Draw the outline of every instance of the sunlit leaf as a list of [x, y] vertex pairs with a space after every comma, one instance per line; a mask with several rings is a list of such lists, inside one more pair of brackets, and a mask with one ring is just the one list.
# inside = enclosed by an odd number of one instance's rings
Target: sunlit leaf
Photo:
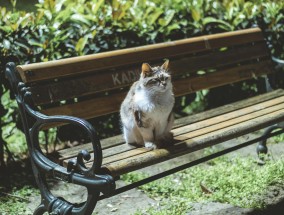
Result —
[[51, 20], [52, 19], [52, 15], [51, 11], [47, 10], [45, 10], [43, 11], [45, 16], [46, 16], [48, 20]]
[[233, 26], [232, 26], [228, 23], [222, 20], [219, 20], [213, 17], [205, 17], [202, 21], [202, 22], [204, 26], [210, 24], [219, 24], [219, 26], [225, 30], [230, 31], [234, 30], [233, 29]]
[[10, 49], [11, 45], [10, 41], [6, 39], [4, 39], [3, 42], [3, 47], [6, 49]]
[[71, 20], [78, 22], [81, 22], [88, 25], [92, 25], [91, 24], [88, 19], [85, 19], [87, 18], [83, 15], [79, 14], [74, 14], [71, 16]]
[[200, 11], [197, 10], [193, 8], [191, 10], [191, 14], [194, 21], [198, 22], [200, 20], [201, 16]]
[[62, 10], [62, 8], [63, 4], [67, 1], [65, 0], [57, 0], [55, 6], [55, 11], [58, 12]]
[[181, 28], [180, 27], [177, 23], [176, 23], [169, 25], [167, 28], [167, 34], [170, 34], [173, 30], [177, 30]]
[[80, 38], [75, 47], [75, 50], [79, 53], [81, 53], [83, 50], [88, 40], [88, 37], [85, 36], [85, 37]]
[[159, 24], [163, 26], [167, 26], [172, 20], [174, 18], [175, 12], [174, 10], [171, 10], [167, 11], [164, 18], [162, 20], [161, 18], [161, 22], [159, 19]]
[[157, 20], [163, 12], [161, 9], [156, 9], [155, 11], [148, 16], [148, 23], [151, 25], [157, 21]]
[[92, 9], [94, 14], [97, 14], [98, 10], [100, 9], [103, 4], [105, 0], [99, 0], [95, 3], [95, 7]]
[[7, 33], [12, 31], [13, 30], [11, 26], [0, 26], [0, 29], [4, 31], [4, 32], [8, 32]]

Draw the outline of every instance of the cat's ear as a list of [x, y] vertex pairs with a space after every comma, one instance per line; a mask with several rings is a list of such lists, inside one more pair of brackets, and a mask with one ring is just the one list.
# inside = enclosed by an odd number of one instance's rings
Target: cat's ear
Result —
[[167, 59], [161, 67], [163, 69], [167, 71], [169, 67], [169, 60]]
[[142, 71], [141, 76], [144, 78], [150, 76], [153, 72], [152, 68], [151, 67], [148, 63], [143, 63], [142, 66]]

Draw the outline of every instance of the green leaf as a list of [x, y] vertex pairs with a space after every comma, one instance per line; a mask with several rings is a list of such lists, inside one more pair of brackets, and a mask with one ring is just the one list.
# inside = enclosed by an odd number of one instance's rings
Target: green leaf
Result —
[[98, 0], [95, 4], [95, 6], [93, 10], [93, 13], [96, 14], [97, 14], [98, 11], [104, 2], [106, 0]]
[[163, 26], [167, 26], [172, 20], [175, 14], [175, 11], [173, 10], [168, 10], [166, 13], [165, 18], [161, 19], [161, 22], [159, 19], [159, 24]]
[[75, 50], [80, 54], [82, 54], [82, 52], [88, 40], [88, 36], [83, 36], [85, 37], [80, 38], [75, 47]]
[[191, 14], [194, 21], [197, 22], [201, 19], [201, 16], [200, 11], [197, 10], [193, 8], [191, 10]]
[[6, 49], [10, 49], [11, 45], [10, 41], [6, 39], [4, 39], [3, 42], [3, 47]]
[[11, 26], [6, 26], [8, 25], [4, 26], [0, 26], [0, 29], [7, 33], [11, 32], [13, 30]]
[[72, 12], [71, 8], [69, 9], [67, 8], [66, 10], [60, 11], [56, 17], [55, 16], [55, 21], [59, 21], [63, 23], [64, 22], [69, 19], [70, 19]]
[[174, 30], [180, 29], [180, 28], [179, 24], [175, 23], [170, 25], [167, 27], [167, 34], [168, 34], [172, 33], [170, 32]]
[[29, 13], [27, 13], [27, 14], [19, 19], [17, 23], [18, 26], [26, 27], [29, 23], [30, 24], [33, 19], [33, 16]]
[[228, 23], [222, 20], [219, 20], [213, 17], [205, 17], [202, 21], [202, 23], [204, 26], [210, 24], [221, 24], [218, 26], [227, 31], [231, 31], [235, 28]]
[[67, 0], [57, 0], [55, 6], [55, 10], [56, 12], [60, 12], [62, 9], [62, 7], [66, 1]]
[[52, 18], [52, 12], [48, 10], [44, 10], [44, 15], [48, 18], [46, 19], [51, 20]]
[[71, 16], [71, 20], [78, 22], [81, 22], [89, 26], [91, 25], [90, 21], [87, 19], [86, 19], [84, 15], [80, 14], [74, 14]]
[[149, 25], [151, 25], [155, 23], [156, 21], [160, 16], [163, 12], [161, 9], [157, 9], [157, 10], [149, 15], [147, 20], [148, 20]]
[[39, 47], [44, 48], [44, 44], [38, 42], [32, 39], [28, 41], [31, 46], [35, 46]]

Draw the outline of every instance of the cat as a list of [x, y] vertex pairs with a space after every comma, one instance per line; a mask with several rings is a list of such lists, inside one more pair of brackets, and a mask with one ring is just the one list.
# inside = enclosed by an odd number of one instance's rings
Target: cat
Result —
[[145, 148], [152, 150], [160, 147], [164, 144], [172, 141], [174, 135], [170, 132], [174, 122], [173, 108], [175, 100], [172, 88], [171, 76], [168, 71], [169, 66], [169, 62], [167, 59], [162, 66], [152, 67], [146, 63], [142, 63], [142, 71], [138, 81], [134, 82], [121, 105], [120, 112], [123, 134], [126, 143], [133, 145], [145, 146]]

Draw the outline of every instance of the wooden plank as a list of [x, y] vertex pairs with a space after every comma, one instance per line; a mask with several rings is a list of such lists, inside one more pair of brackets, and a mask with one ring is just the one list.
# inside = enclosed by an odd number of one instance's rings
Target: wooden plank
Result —
[[174, 127], [175, 128], [177, 128], [188, 124], [192, 124], [203, 120], [209, 119], [213, 117], [219, 116], [234, 111], [240, 110], [243, 108], [249, 107], [250, 106], [255, 105], [277, 98], [281, 97], [284, 95], [284, 91], [283, 89], [279, 89], [274, 91], [256, 96], [243, 100], [235, 102], [216, 108], [199, 113], [180, 118], [175, 120]]
[[19, 72], [22, 79], [25, 83], [40, 81], [80, 74], [92, 71], [96, 71], [119, 67], [125, 65], [129, 65], [139, 63], [146, 61], [150, 61], [162, 59], [166, 57], [170, 58], [181, 55], [209, 50], [234, 45], [244, 44], [252, 42], [264, 41], [264, 39], [261, 31], [258, 27], [249, 29], [203, 36], [180, 40], [132, 48], [96, 54], [53, 61], [17, 66]]
[[[62, 161], [69, 158], [76, 157], [79, 151], [80, 152], [82, 150], [86, 150], [90, 152], [90, 153], [93, 152], [93, 147], [91, 143], [88, 143], [84, 144], [73, 147], [60, 150], [58, 152], [56, 155], [52, 155], [53, 157], [52, 159], [58, 163], [60, 163], [62, 166]], [[126, 145], [124, 140], [122, 135], [118, 135], [116, 136], [100, 140], [102, 150], [105, 150], [110, 148], [112, 150], [114, 146], [125, 145]], [[131, 149], [131, 148], [132, 147], [128, 148]]]
[[[122, 151], [121, 153], [115, 154], [111, 156], [109, 156], [103, 159], [103, 164], [101, 165], [104, 165], [119, 161], [125, 159], [132, 157], [149, 152], [150, 150], [143, 147], [139, 148], [137, 148], [130, 150]], [[89, 166], [92, 162], [89, 162], [85, 165]], [[65, 164], [66, 160], [64, 163]]]
[[269, 111], [273, 111], [280, 107], [284, 102], [284, 96], [270, 100], [251, 106], [246, 107], [241, 109], [236, 109], [235, 111], [216, 116], [199, 121], [193, 124], [191, 123], [187, 123], [187, 125], [173, 129], [175, 135], [179, 135], [201, 129], [205, 129], [210, 126], [216, 125], [217, 123], [224, 122], [228, 121], [229, 122], [235, 119], [243, 116], [250, 115], [249, 117], [253, 117], [255, 113], [256, 114], [265, 113], [269, 113]]
[[[284, 104], [283, 102], [274, 106], [263, 109], [259, 109], [258, 111], [251, 112], [238, 117], [232, 116], [232, 118], [231, 119], [226, 116], [222, 116], [220, 117], [224, 119], [219, 119], [219, 123], [213, 124], [210, 122], [204, 121], [206, 122], [201, 122], [196, 125], [197, 129], [194, 129], [192, 125], [188, 125], [183, 127], [178, 128], [173, 131], [175, 135], [176, 135], [175, 140], [183, 141], [189, 138], [191, 138], [206, 134], [207, 133], [212, 132], [231, 126], [257, 118], [274, 112], [280, 110], [284, 110]], [[202, 124], [204, 124], [204, 127], [201, 127]]]
[[[257, 116], [257, 117], [283, 108], [284, 110], [284, 96], [282, 97], [271, 100], [255, 105], [251, 106], [221, 115], [217, 116], [204, 120], [199, 121], [193, 124], [188, 124], [178, 128], [174, 128], [172, 131], [177, 140], [182, 140], [177, 136], [190, 133], [191, 137], [203, 134], [213, 129], [220, 129], [220, 124], [223, 126], [229, 126], [235, 123], [239, 123], [245, 120], [251, 119]], [[119, 154], [123, 152], [129, 151], [134, 148], [129, 146], [125, 144], [124, 146], [119, 146], [110, 148], [103, 151], [104, 162], [106, 163], [105, 158]]]
[[[242, 111], [240, 114], [238, 110], [229, 114], [212, 118], [211, 119], [192, 124], [172, 130], [174, 134], [174, 138], [176, 142], [185, 141], [190, 138], [194, 138], [211, 132], [214, 132], [221, 129], [248, 121], [274, 112], [280, 110], [284, 110], [284, 96], [280, 102], [279, 100], [277, 105], [266, 107], [264, 104], [263, 109], [261, 106], [255, 107], [251, 110], [247, 108]], [[125, 146], [122, 146], [111, 148], [113, 151], [109, 151], [105, 156], [105, 151], [103, 152], [104, 156], [103, 163], [104, 165], [113, 162], [135, 156], [139, 154], [145, 153], [150, 150], [144, 149], [139, 149], [132, 148], [132, 149], [125, 144]], [[65, 165], [66, 165], [68, 161], [64, 161]], [[118, 150], [115, 149], [118, 148]]]
[[[241, 111], [246, 108], [259, 108], [259, 103], [263, 108], [263, 103], [271, 102], [269, 100], [277, 100], [284, 95], [284, 90], [280, 89], [274, 91], [257, 96], [241, 101], [240, 101], [227, 105], [197, 114], [185, 117], [175, 120], [174, 128], [178, 128], [190, 124], [196, 124], [205, 120], [209, 120], [214, 119], [219, 116], [224, 114], [224, 116], [228, 116], [233, 111]], [[59, 160], [60, 164], [62, 160], [70, 158], [76, 156], [78, 152], [84, 149], [91, 152], [93, 149], [92, 145], [90, 144], [85, 144], [70, 148], [58, 151], [58, 156], [55, 160]], [[109, 155], [106, 149], [113, 150], [113, 147], [123, 144], [124, 146], [124, 140], [121, 134], [117, 136], [108, 138], [101, 140], [102, 149], [104, 149], [103, 156], [106, 157]]]
[[234, 83], [241, 81], [250, 79], [258, 77], [262, 75], [273, 73], [271, 61], [264, 61], [259, 63], [233, 67], [233, 68], [226, 69], [200, 76], [192, 78], [190, 77], [182, 79], [175, 80], [173, 81], [174, 85], [174, 94], [179, 96], [195, 92], [204, 89], [208, 89]]
[[[31, 86], [30, 90], [33, 96], [33, 100], [36, 105], [48, 104], [59, 101], [90, 95], [99, 92], [122, 88], [130, 85], [140, 77], [140, 65], [136, 67], [134, 66], [123, 68], [119, 68], [93, 73], [89, 75], [69, 80], [61, 80], [50, 83]], [[194, 73], [198, 70], [212, 68], [216, 68], [227, 65], [239, 63], [250, 60], [264, 57], [268, 55], [267, 49], [265, 43], [258, 43], [253, 46], [247, 46], [237, 47], [224, 51], [206, 52], [205, 54], [198, 56], [185, 56], [181, 58], [171, 60], [170, 64], [171, 70], [173, 76], [179, 75], [185, 73]]]
[[121, 103], [125, 97], [126, 93], [127, 92], [120, 92], [122, 93], [117, 93], [110, 96], [99, 97], [92, 99], [72, 104], [69, 104], [44, 110], [40, 111], [44, 114], [49, 115], [67, 115], [87, 119], [94, 117], [105, 115], [111, 113], [117, 112], [119, 110]]
[[[222, 115], [203, 120], [193, 124], [189, 124], [172, 130], [174, 134], [175, 140], [182, 141], [186, 140], [188, 137], [192, 138], [230, 126], [250, 120], [282, 109], [284, 110], [284, 96], [271, 100], [252, 106], [248, 107], [232, 112]], [[136, 150], [135, 147], [128, 146], [127, 144], [123, 144], [118, 146], [107, 149], [103, 151], [103, 162], [104, 164], [123, 159], [143, 153], [147, 152], [147, 149], [140, 150]], [[65, 156], [65, 165], [71, 157], [67, 157]]]
[[252, 132], [284, 120], [284, 113], [283, 109], [266, 115], [258, 117], [252, 120], [246, 121], [243, 123], [237, 124], [227, 127], [193, 138], [189, 136], [187, 140], [180, 142], [173, 147], [172, 148], [155, 150], [148, 152], [132, 157], [108, 164], [104, 166], [113, 176], [117, 176], [151, 165], [170, 159], [205, 148], [228, 140]]
[[173, 75], [178, 75], [186, 73], [194, 73], [199, 70], [212, 69], [233, 64], [238, 64], [247, 61], [255, 59], [263, 58], [264, 57], [269, 56], [269, 50], [264, 42], [260, 42], [253, 45], [246, 44], [246, 46], [234, 47], [228, 50], [220, 51], [212, 51], [203, 53], [196, 56], [191, 56], [187, 57], [187, 56], [182, 57], [177, 60], [173, 59], [172, 61], [170, 58], [170, 68]]
[[[195, 92], [203, 89], [207, 89], [227, 84], [260, 76], [260, 75], [267, 74], [271, 72], [271, 64], [266, 61], [256, 64], [240, 66], [234, 68], [228, 69], [223, 70], [205, 75], [193, 78], [190, 77], [173, 81], [174, 89], [175, 96], [179, 96]], [[87, 119], [111, 113], [118, 112], [121, 104], [126, 94], [125, 92], [121, 92], [109, 96], [99, 97], [92, 99], [72, 104], [69, 104], [51, 108], [50, 109], [42, 110], [42, 113], [49, 115], [67, 115], [74, 116]]]

